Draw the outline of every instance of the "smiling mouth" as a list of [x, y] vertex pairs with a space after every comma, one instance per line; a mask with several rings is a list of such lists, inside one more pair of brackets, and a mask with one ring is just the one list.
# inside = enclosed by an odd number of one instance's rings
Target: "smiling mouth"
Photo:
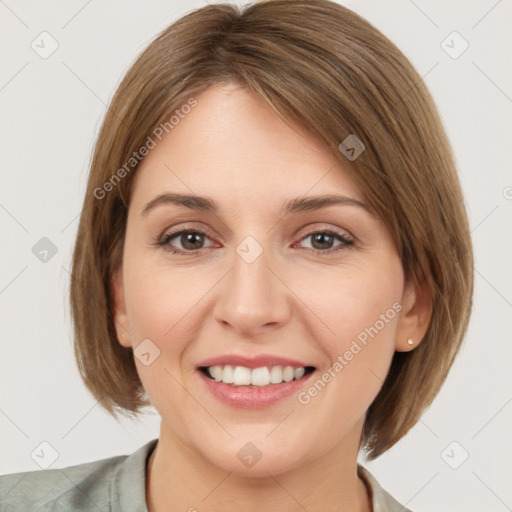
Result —
[[223, 365], [216, 365], [214, 366], [203, 366], [198, 368], [206, 377], [212, 380], [230, 385], [234, 387], [259, 388], [276, 385], [301, 379], [313, 372], [315, 368], [311, 366], [302, 367], [284, 366], [279, 365], [269, 366], [264, 366], [251, 369], [243, 366]]

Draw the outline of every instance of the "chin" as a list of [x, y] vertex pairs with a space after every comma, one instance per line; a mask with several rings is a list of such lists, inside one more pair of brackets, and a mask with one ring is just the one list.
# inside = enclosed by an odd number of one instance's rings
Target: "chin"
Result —
[[276, 475], [295, 469], [305, 464], [306, 454], [297, 453], [298, 445], [304, 447], [304, 443], [298, 443], [296, 447], [286, 443], [282, 443], [276, 436], [275, 440], [266, 439], [260, 435], [252, 437], [248, 435], [239, 437], [217, 446], [214, 451], [211, 444], [207, 446], [205, 451], [201, 450], [203, 457], [208, 459], [210, 463], [223, 470], [241, 477], [268, 478], [269, 474]]

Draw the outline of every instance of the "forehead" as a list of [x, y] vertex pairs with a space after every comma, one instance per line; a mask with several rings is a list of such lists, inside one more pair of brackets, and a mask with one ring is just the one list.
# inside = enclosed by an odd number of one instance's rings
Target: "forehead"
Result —
[[212, 86], [194, 97], [197, 103], [160, 141], [156, 140], [156, 145], [143, 160], [136, 172], [132, 193], [133, 202], [138, 205], [165, 191], [174, 191], [218, 198], [218, 203], [238, 201], [248, 206], [252, 201], [261, 205], [277, 199], [280, 205], [288, 198], [314, 194], [331, 194], [338, 193], [362, 200], [357, 187], [344, 171], [339, 161], [324, 144], [304, 127], [285, 123], [264, 100], [246, 88], [235, 84]]

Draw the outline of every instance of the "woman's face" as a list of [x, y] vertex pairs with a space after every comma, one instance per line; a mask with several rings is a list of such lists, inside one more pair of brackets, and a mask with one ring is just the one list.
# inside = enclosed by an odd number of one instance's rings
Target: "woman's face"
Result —
[[[161, 436], [220, 468], [240, 474], [277, 474], [327, 455], [357, 453], [365, 413], [381, 387], [395, 350], [408, 350], [407, 337], [414, 337], [414, 321], [407, 316], [415, 293], [406, 293], [401, 262], [391, 237], [381, 222], [366, 209], [360, 192], [326, 148], [303, 129], [290, 129], [261, 98], [231, 83], [210, 88], [195, 97], [197, 103], [149, 153], [137, 170], [130, 203], [122, 267], [113, 281], [116, 294], [115, 315], [120, 343], [134, 348], [136, 365], [147, 395], [163, 419]], [[221, 382], [208, 378], [198, 366], [220, 366], [217, 374], [230, 381], [228, 365], [243, 367], [234, 371], [238, 384], [252, 378], [264, 385], [272, 374], [280, 381], [278, 366], [294, 368], [283, 372], [286, 381], [301, 366], [314, 367], [314, 371], [295, 381], [251, 387]], [[315, 204], [285, 212], [287, 203], [325, 195], [342, 196], [351, 200], [314, 209]], [[187, 201], [190, 207], [156, 198], [165, 194], [195, 195], [214, 201], [217, 210], [197, 208], [203, 201]], [[267, 360], [253, 361], [258, 356], [269, 356]], [[204, 364], [217, 357], [216, 365]], [[184, 229], [193, 233], [176, 234]]]

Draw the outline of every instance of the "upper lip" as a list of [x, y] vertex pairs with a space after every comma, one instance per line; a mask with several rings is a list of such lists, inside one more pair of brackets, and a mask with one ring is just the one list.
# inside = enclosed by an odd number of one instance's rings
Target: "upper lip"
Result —
[[267, 366], [283, 366], [302, 367], [313, 366], [302, 361], [292, 359], [273, 355], [262, 354], [254, 357], [248, 357], [232, 354], [227, 354], [204, 360], [197, 365], [198, 367], [209, 367], [218, 365], [222, 366], [224, 365], [241, 366], [253, 369], [255, 368]]

